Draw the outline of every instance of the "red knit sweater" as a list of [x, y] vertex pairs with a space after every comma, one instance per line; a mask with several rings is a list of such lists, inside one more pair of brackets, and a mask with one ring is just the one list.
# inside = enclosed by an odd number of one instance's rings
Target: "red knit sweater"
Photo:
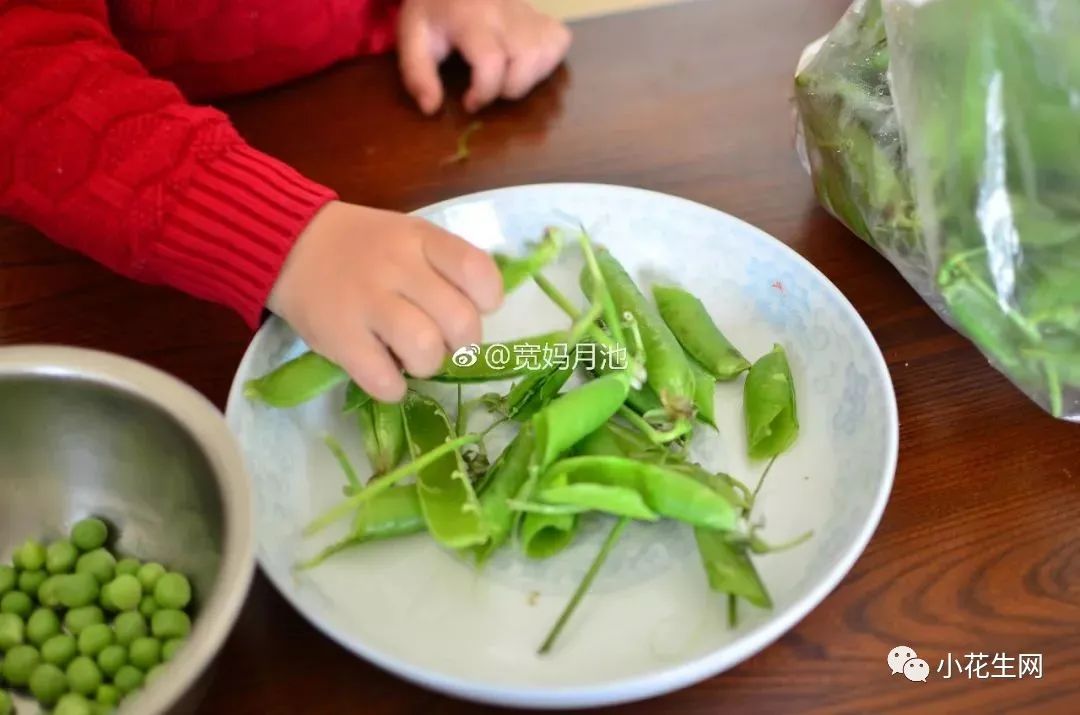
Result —
[[0, 0], [0, 212], [33, 225], [52, 239], [136, 280], [167, 285], [233, 308], [252, 326], [257, 324], [267, 296], [293, 240], [318, 209], [336, 194], [247, 145], [220, 111], [190, 103], [237, 92], [256, 90], [318, 70], [353, 55], [386, 51], [393, 45], [397, 0]]

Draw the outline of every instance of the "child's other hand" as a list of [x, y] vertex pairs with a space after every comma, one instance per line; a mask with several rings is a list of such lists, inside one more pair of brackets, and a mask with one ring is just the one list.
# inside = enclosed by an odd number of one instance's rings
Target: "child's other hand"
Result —
[[502, 280], [492, 257], [461, 238], [419, 218], [334, 201], [322, 209], [302, 233], [287, 258], [268, 301], [268, 307], [291, 325], [314, 351], [342, 366], [358, 385], [379, 401], [397, 402], [407, 390], [401, 368], [420, 379], [435, 374], [448, 353], [481, 339], [481, 314], [495, 310], [502, 301]]
[[443, 89], [437, 68], [456, 48], [471, 67], [471, 85], [463, 98], [466, 111], [475, 112], [498, 98], [520, 99], [556, 68], [566, 55], [572, 37], [564, 24], [536, 10], [525, 0], [404, 0], [399, 23], [399, 56], [402, 75], [406, 86], [424, 113], [431, 114], [443, 103]]

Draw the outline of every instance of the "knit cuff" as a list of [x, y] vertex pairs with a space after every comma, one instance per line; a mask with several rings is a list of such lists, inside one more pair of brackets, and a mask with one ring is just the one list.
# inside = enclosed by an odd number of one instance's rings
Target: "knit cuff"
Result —
[[204, 162], [162, 218], [162, 232], [150, 249], [144, 268], [152, 274], [169, 275], [174, 286], [194, 296], [232, 307], [252, 329], [258, 327], [265, 304], [282, 266], [298, 235], [326, 203], [337, 198], [336, 192], [308, 179], [283, 163], [240, 142]]

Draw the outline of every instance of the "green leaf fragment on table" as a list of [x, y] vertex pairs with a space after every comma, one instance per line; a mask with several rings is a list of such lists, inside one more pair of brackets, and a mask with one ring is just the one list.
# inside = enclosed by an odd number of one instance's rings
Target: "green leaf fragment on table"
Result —
[[482, 121], [473, 121], [458, 135], [456, 152], [443, 161], [447, 164], [464, 162], [469, 159], [471, 155], [470, 141], [473, 135], [483, 127]]

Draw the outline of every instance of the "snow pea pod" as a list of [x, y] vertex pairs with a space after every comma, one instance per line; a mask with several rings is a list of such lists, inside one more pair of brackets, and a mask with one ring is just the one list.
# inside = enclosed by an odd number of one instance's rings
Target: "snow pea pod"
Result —
[[357, 419], [364, 448], [373, 470], [373, 476], [381, 475], [397, 466], [404, 454], [406, 440], [401, 405], [384, 403], [370, 399], [367, 403], [357, 409]]
[[655, 285], [652, 290], [659, 314], [688, 354], [719, 381], [729, 381], [750, 368], [750, 363], [718, 328], [700, 299], [687, 291], [675, 286]]
[[[644, 349], [648, 385], [655, 391], [664, 407], [672, 418], [692, 417], [694, 391], [693, 376], [682, 347], [655, 308], [646, 298], [623, 267], [608, 250], [599, 247], [596, 251], [596, 261], [619, 314], [629, 313], [637, 324]], [[587, 294], [591, 294], [592, 279], [590, 273], [583, 270], [580, 277], [581, 287]]]
[[688, 362], [694, 375], [694, 401], [697, 419], [711, 426], [716, 428], [715, 403], [716, 381], [712, 374], [708, 373], [694, 358], [689, 358]]
[[762, 459], [776, 456], [792, 445], [798, 436], [799, 426], [794, 385], [785, 351], [781, 345], [776, 344], [771, 351], [754, 363], [747, 376], [744, 387], [744, 410], [749, 456], [755, 459]]
[[489, 476], [479, 496], [480, 508], [487, 528], [488, 540], [474, 550], [479, 563], [483, 563], [504, 544], [510, 533], [513, 525], [513, 513], [507, 502], [521, 490], [529, 475], [529, 464], [534, 450], [534, 437], [531, 425], [526, 424], [504, 450], [489, 472]]
[[723, 532], [708, 529], [696, 528], [694, 532], [703, 566], [705, 570], [710, 588], [714, 591], [740, 597], [761, 608], [772, 608], [773, 602], [750, 558], [744, 545], [730, 541]]
[[246, 382], [244, 388], [244, 395], [250, 400], [262, 402], [276, 408], [289, 408], [306, 402], [332, 389], [349, 379], [347, 373], [340, 367], [312, 351], [307, 351], [281, 365], [270, 372]]
[[689, 476], [718, 493], [738, 509], [746, 511], [750, 508], [752, 495], [750, 490], [747, 486], [725, 473], [710, 473], [698, 463], [689, 463], [687, 464], [669, 464], [667, 468], [680, 472]]
[[578, 527], [578, 516], [574, 514], [550, 514], [526, 513], [521, 528], [521, 540], [523, 552], [531, 559], [546, 559], [558, 554], [570, 544], [576, 535]]
[[445, 359], [438, 373], [426, 379], [442, 383], [476, 383], [511, 379], [531, 372], [529, 361], [517, 358], [527, 352], [537, 355], [554, 346], [565, 342], [566, 335], [565, 331], [554, 331], [508, 341], [466, 346]]
[[425, 519], [415, 484], [394, 486], [364, 504], [357, 512], [348, 535], [340, 541], [328, 547], [311, 559], [299, 565], [298, 569], [305, 570], [318, 566], [331, 556], [353, 546], [378, 540], [418, 533], [426, 528]]
[[545, 231], [543, 238], [538, 242], [532, 244], [525, 255], [520, 257], [513, 257], [500, 253], [495, 253], [493, 257], [502, 276], [504, 293], [509, 294], [527, 280], [539, 272], [558, 257], [564, 244], [564, 234], [556, 228], [550, 228]]
[[504, 411], [507, 417], [519, 422], [528, 420], [553, 400], [574, 372], [574, 365], [569, 362], [565, 365], [554, 365], [538, 371], [531, 372], [513, 386], [505, 399]]
[[606, 456], [629, 457], [645, 461], [654, 461], [673, 456], [671, 452], [662, 446], [655, 444], [635, 430], [629, 429], [612, 420], [606, 423], [580, 441], [573, 449], [574, 456]]
[[602, 511], [607, 513], [650, 522], [659, 520], [659, 515], [646, 504], [641, 494], [631, 487], [583, 482], [569, 484], [542, 486], [540, 490], [540, 499], [553, 504], [573, 506], [586, 510]]
[[[459, 450], [454, 450], [417, 471], [417, 491], [428, 530], [438, 542], [449, 548], [458, 549], [482, 543], [487, 537], [478, 500], [474, 492]], [[411, 392], [406, 396], [402, 407], [406, 440], [414, 461], [424, 454], [454, 439], [453, 429], [445, 412], [438, 402], [422, 394]]]
[[[562, 494], [555, 487], [585, 483], [629, 489], [637, 492], [650, 510], [661, 516], [685, 522], [695, 526], [721, 530], [733, 530], [738, 515], [735, 506], [721, 495], [686, 474], [662, 465], [650, 464], [627, 458], [604, 456], [569, 457], [558, 461], [543, 475], [538, 496], [540, 501], [559, 504]], [[597, 505], [598, 510], [620, 513]]]
[[361, 388], [355, 382], [350, 381], [347, 387], [342, 411], [346, 413], [359, 408], [370, 402], [372, 398]]
[[534, 415], [532, 419], [536, 438], [534, 463], [542, 470], [552, 463], [557, 457], [608, 421], [625, 401], [630, 388], [630, 376], [625, 370], [600, 377], [562, 395]]

